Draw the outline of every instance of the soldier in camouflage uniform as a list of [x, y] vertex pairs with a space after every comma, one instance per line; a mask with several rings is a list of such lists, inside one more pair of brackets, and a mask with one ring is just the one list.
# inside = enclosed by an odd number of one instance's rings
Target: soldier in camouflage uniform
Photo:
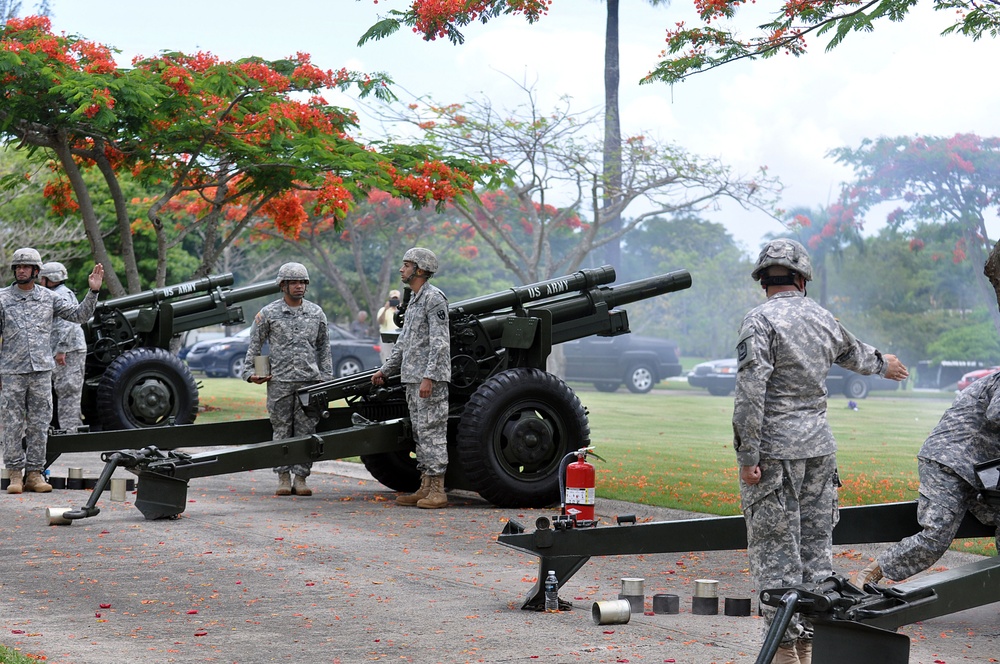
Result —
[[966, 512], [970, 512], [984, 524], [997, 526], [996, 541], [1000, 551], [1000, 510], [977, 502], [977, 496], [983, 487], [974, 470], [974, 465], [1000, 457], [1000, 372], [976, 381], [960, 392], [918, 452], [918, 467], [920, 481], [917, 518], [922, 531], [893, 545], [883, 552], [856, 577], [855, 584], [862, 588], [865, 583], [876, 583], [884, 577], [899, 582], [930, 567], [945, 553], [952, 542]]
[[[61, 430], [75, 431], [82, 425], [81, 414], [81, 402], [84, 379], [87, 345], [83, 329], [81, 325], [57, 317], [53, 320], [52, 341], [52, 351], [55, 363], [52, 375], [52, 384], [57, 403], [56, 410], [58, 425]], [[74, 292], [64, 284], [68, 277], [66, 267], [60, 262], [48, 262], [43, 264], [39, 277], [41, 284], [71, 305], [76, 306], [79, 302]]]
[[[88, 279], [90, 291], [80, 304], [72, 304], [34, 282], [43, 266], [39, 253], [30, 247], [15, 250], [10, 264], [16, 282], [0, 291], [0, 335], [3, 341], [0, 351], [0, 373], [2, 380], [0, 391], [0, 422], [3, 428], [4, 464], [11, 474], [7, 493], [18, 494], [25, 490], [39, 492], [52, 491], [41, 475], [46, 461], [47, 431], [52, 418], [52, 373], [55, 363], [52, 353], [51, 337], [55, 318], [62, 318], [80, 324], [92, 315], [103, 280], [103, 267], [97, 263]], [[26, 439], [26, 450], [21, 440]]]
[[[741, 506], [746, 520], [751, 576], [758, 589], [817, 583], [832, 574], [832, 532], [838, 513], [836, 444], [826, 419], [827, 395], [825, 380], [832, 363], [863, 374], [877, 374], [899, 381], [907, 376], [906, 368], [892, 355], [885, 355], [854, 338], [831, 314], [806, 296], [806, 283], [813, 278], [808, 254], [799, 242], [783, 239], [770, 241], [761, 252], [751, 276], [766, 290], [768, 300], [745, 315], [736, 345], [738, 366], [733, 421], [735, 451], [740, 469]], [[788, 664], [811, 662], [811, 627], [795, 615], [773, 661]], [[763, 606], [766, 625], [770, 625], [776, 609]]]
[[421, 473], [421, 486], [415, 493], [397, 496], [396, 503], [429, 509], [447, 507], [444, 477], [447, 467], [448, 382], [451, 376], [450, 339], [447, 299], [441, 290], [427, 282], [438, 269], [438, 260], [429, 249], [414, 247], [405, 252], [400, 273], [402, 282], [413, 292], [405, 310], [402, 330], [389, 358], [372, 377], [372, 383], [382, 385], [386, 377], [399, 373], [401, 382], [405, 386], [408, 409], [415, 438], [417, 466]]
[[[250, 342], [244, 359], [242, 377], [249, 382], [267, 384], [267, 406], [275, 440], [314, 434], [320, 417], [306, 414], [295, 396], [297, 389], [332, 378], [332, 361], [327, 317], [319, 306], [304, 299], [309, 280], [305, 266], [299, 263], [285, 263], [279, 268], [276, 280], [282, 293], [282, 298], [262, 308], [255, 317], [249, 338]], [[273, 468], [279, 480], [275, 496], [293, 495], [310, 496], [312, 492], [305, 480], [311, 472], [311, 461]], [[255, 376], [254, 358], [260, 355], [264, 342], [270, 345], [270, 376]]]

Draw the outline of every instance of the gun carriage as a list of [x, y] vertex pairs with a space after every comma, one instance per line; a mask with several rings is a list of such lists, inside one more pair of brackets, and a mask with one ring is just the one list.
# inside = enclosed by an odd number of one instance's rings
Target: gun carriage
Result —
[[[607, 266], [452, 304], [449, 308], [452, 366], [448, 431], [450, 463], [445, 485], [477, 492], [497, 506], [544, 506], [559, 502], [559, 464], [568, 453], [590, 443], [586, 410], [569, 386], [544, 369], [553, 345], [593, 334], [611, 336], [630, 332], [624, 305], [690, 287], [691, 277], [684, 269], [612, 287], [616, 271]], [[393, 490], [412, 491], [420, 485], [413, 452], [415, 445], [407, 416], [404, 388], [397, 383], [376, 388], [371, 382], [372, 370], [306, 387], [298, 393], [302, 407], [323, 413], [316, 434], [272, 442], [269, 420], [145, 429], [142, 450], [127, 449], [135, 438], [127, 432], [106, 432], [50, 438], [50, 458], [67, 451], [121, 450], [103, 455], [110, 469], [121, 465], [140, 475], [136, 505], [147, 519], [177, 516], [184, 510], [187, 482], [193, 478], [293, 463], [360, 456], [374, 477]], [[195, 454], [172, 451], [181, 446], [218, 445], [239, 440], [239, 447]], [[87, 506], [76, 517], [95, 515], [101, 481]]]
[[171, 423], [186, 424], [196, 420], [198, 404], [198, 389], [188, 367], [170, 351], [171, 339], [183, 332], [214, 324], [230, 325], [244, 322], [242, 307], [238, 303], [278, 292], [275, 282], [266, 282], [233, 289], [228, 288], [235, 280], [229, 273], [99, 302], [91, 319], [83, 325], [88, 346], [82, 404], [84, 422], [94, 431], [154, 427]]

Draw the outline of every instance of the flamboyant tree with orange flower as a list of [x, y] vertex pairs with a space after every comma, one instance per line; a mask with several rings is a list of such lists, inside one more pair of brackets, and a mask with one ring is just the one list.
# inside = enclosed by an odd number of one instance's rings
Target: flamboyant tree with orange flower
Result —
[[[680, 22], [666, 30], [666, 46], [659, 61], [644, 80], [674, 82], [733, 61], [771, 57], [782, 52], [798, 56], [806, 51], [808, 36], [829, 35], [828, 49], [838, 46], [851, 32], [870, 32], [878, 20], [903, 21], [917, 0], [778, 0], [773, 3], [772, 19], [756, 27], [748, 37], [725, 24], [736, 17], [748, 0], [693, 0], [702, 23], [690, 26]], [[406, 25], [426, 39], [446, 38], [455, 43], [465, 40], [459, 29], [477, 21], [484, 23], [503, 15], [522, 15], [531, 23], [544, 16], [552, 0], [408, 0], [404, 10], [391, 10], [362, 37], [362, 42], [387, 36]], [[995, 0], [933, 0], [934, 9], [956, 14], [955, 22], [944, 33], [959, 33], [977, 40], [985, 36], [997, 37], [1000, 32], [1000, 4]]]
[[[261, 218], [249, 236], [251, 240], [259, 239], [291, 248], [323, 276], [323, 282], [337, 293], [352, 319], [362, 310], [368, 311], [373, 321], [378, 308], [383, 305], [389, 290], [399, 286], [398, 266], [405, 250], [433, 234], [436, 251], [441, 255], [447, 241], [439, 226], [447, 223], [448, 215], [442, 216], [432, 206], [415, 207], [409, 200], [378, 190], [372, 190], [341, 220], [331, 215], [308, 213], [294, 239], [279, 229], [271, 219]], [[308, 192], [298, 192], [305, 210], [315, 209], [310, 203], [315, 194]]]
[[[840, 148], [831, 153], [838, 161], [853, 167], [856, 178], [843, 189], [838, 206], [840, 215], [860, 219], [875, 208], [890, 203], [899, 204], [885, 216], [890, 227], [904, 229], [915, 222], [924, 221], [934, 222], [950, 230], [954, 238], [953, 260], [958, 263], [969, 259], [975, 266], [984, 265], [992, 246], [986, 228], [986, 216], [1000, 214], [1000, 138], [984, 138], [971, 134], [957, 134], [950, 137], [888, 137], [863, 141], [858, 149]], [[984, 304], [991, 305], [996, 296], [988, 280], [980, 275], [976, 282]], [[999, 332], [1000, 328], [1000, 311], [989, 305]], [[913, 247], [921, 246], [918, 237], [914, 237]]]
[[[504, 167], [451, 156], [430, 145], [362, 143], [350, 135], [359, 122], [351, 110], [330, 105], [322, 98], [323, 91], [356, 89], [361, 96], [392, 97], [386, 76], [319, 68], [303, 52], [275, 62], [253, 57], [227, 62], [207, 53], [187, 54], [172, 52], [135, 60], [128, 69], [116, 65], [111, 48], [74, 36], [53, 34], [47, 17], [12, 19], [0, 29], [0, 134], [5, 143], [39, 151], [59, 166], [47, 190], [55, 203], [81, 217], [94, 257], [108, 268], [121, 259], [127, 283], [109, 268], [105, 278], [113, 295], [142, 289], [131, 234], [136, 219], [123, 192], [122, 179], [132, 178], [156, 196], [143, 215], [155, 231], [157, 243], [156, 285], [164, 284], [167, 250], [197, 228], [204, 239], [201, 264], [194, 277], [211, 272], [221, 252], [261, 216], [269, 217], [281, 232], [293, 238], [310, 215], [340, 219], [370, 191], [380, 190], [406, 199], [415, 205], [443, 206], [471, 192], [477, 184], [497, 184]], [[115, 228], [105, 228], [95, 210], [95, 197], [114, 201]], [[87, 184], [86, 172], [100, 173], [101, 191]], [[184, 202], [185, 216], [171, 217], [172, 200]], [[297, 192], [310, 192], [307, 210]]]

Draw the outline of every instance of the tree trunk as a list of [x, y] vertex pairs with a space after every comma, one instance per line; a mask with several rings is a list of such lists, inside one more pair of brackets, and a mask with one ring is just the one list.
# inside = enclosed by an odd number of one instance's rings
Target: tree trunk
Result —
[[78, 205], [92, 253], [96, 260], [105, 267], [104, 282], [113, 297], [119, 297], [126, 294], [125, 290], [113, 268], [100, 228], [87, 185], [73, 157], [67, 138], [63, 132], [59, 132], [50, 145], [57, 155], [77, 198]]
[[[604, 183], [602, 199], [604, 210], [611, 208], [621, 199], [622, 171], [621, 144], [622, 144], [618, 97], [620, 76], [619, 63], [619, 0], [606, 0], [607, 6], [605, 67], [604, 75], [605, 83], [605, 118], [603, 160], [603, 171]], [[607, 243], [605, 251], [605, 262], [617, 268], [620, 266], [620, 239]], [[599, 221], [611, 234], [621, 228], [621, 214], [615, 213], [608, 218]]]

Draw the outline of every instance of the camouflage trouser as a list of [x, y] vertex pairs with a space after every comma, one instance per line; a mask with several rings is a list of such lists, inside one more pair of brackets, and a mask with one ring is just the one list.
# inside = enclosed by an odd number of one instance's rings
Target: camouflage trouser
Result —
[[[0, 422], [3, 428], [4, 464], [7, 468], [38, 472], [44, 468], [46, 459], [47, 432], [52, 416], [52, 384], [50, 370], [23, 374], [3, 374], [0, 392]], [[22, 447], [22, 438], [26, 438], [27, 450]]]
[[[267, 383], [267, 405], [273, 432], [272, 440], [310, 435], [315, 433], [319, 418], [307, 416], [295, 394], [296, 389], [313, 384], [309, 382], [277, 382], [273, 380]], [[304, 461], [296, 464], [274, 467], [274, 473], [290, 472], [295, 475], [307, 477], [311, 474], [312, 461]]]
[[918, 465], [920, 484], [918, 502], [917, 519], [922, 531], [904, 539], [876, 557], [886, 579], [900, 581], [930, 567], [945, 553], [951, 544], [966, 512], [970, 511], [983, 523], [997, 525], [997, 544], [1000, 549], [1000, 512], [995, 508], [990, 508], [977, 502], [978, 489], [970, 485], [950, 468], [933, 461], [918, 459]]
[[[832, 575], [832, 531], [839, 518], [838, 508], [836, 454], [813, 458], [789, 460], [760, 459], [761, 481], [752, 487], [741, 483], [742, 505], [747, 527], [748, 549], [751, 576], [758, 592], [767, 589], [817, 583]], [[802, 636], [811, 636], [812, 626], [795, 613], [782, 639], [785, 645]], [[774, 607], [762, 605], [765, 631], [770, 625], [776, 612]]]
[[58, 425], [60, 429], [73, 431], [82, 425], [81, 414], [81, 400], [83, 387], [86, 356], [86, 351], [73, 351], [65, 354], [65, 365], [57, 364], [52, 373], [52, 387], [56, 396]]
[[416, 441], [416, 452], [417, 466], [421, 473], [432, 476], [445, 475], [448, 462], [447, 441], [448, 405], [448, 382], [433, 381], [432, 395], [424, 399], [419, 396], [419, 383], [409, 383], [405, 385], [408, 410]]

